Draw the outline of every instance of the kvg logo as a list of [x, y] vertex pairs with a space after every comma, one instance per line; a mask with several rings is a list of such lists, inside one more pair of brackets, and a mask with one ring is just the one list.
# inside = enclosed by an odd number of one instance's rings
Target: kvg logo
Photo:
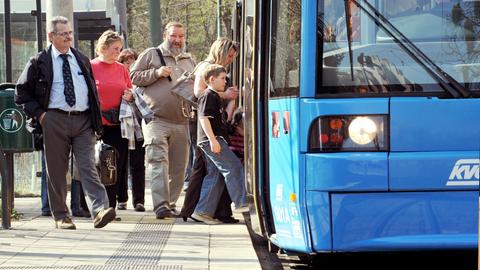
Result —
[[446, 186], [471, 186], [469, 185], [477, 186], [479, 185], [480, 173], [480, 159], [459, 159], [455, 164], [450, 174], [449, 180], [447, 182]]

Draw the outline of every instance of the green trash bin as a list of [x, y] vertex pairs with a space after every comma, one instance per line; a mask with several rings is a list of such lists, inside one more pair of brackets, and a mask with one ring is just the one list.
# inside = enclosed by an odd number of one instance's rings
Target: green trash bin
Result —
[[17, 107], [14, 102], [14, 98], [15, 84], [0, 84], [0, 144], [4, 152], [29, 152], [34, 151], [33, 136], [26, 128], [26, 116], [21, 108]]

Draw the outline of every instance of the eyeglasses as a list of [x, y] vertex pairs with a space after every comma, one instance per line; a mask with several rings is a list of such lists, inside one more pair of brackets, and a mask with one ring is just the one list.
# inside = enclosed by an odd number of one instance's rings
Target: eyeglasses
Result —
[[65, 37], [73, 35], [73, 31], [70, 31], [66, 32], [54, 32], [55, 35]]

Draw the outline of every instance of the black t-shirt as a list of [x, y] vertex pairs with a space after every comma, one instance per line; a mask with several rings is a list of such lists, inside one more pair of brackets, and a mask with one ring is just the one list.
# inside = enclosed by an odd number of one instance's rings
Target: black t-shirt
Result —
[[[216, 137], [222, 137], [226, 139], [228, 135], [226, 127], [227, 116], [222, 105], [222, 101], [219, 95], [214, 91], [208, 88], [199, 99], [198, 102], [198, 119], [203, 118], [208, 118], [210, 122], [213, 132]], [[208, 141], [208, 138], [205, 133], [200, 123], [198, 123], [197, 136], [197, 143]]]

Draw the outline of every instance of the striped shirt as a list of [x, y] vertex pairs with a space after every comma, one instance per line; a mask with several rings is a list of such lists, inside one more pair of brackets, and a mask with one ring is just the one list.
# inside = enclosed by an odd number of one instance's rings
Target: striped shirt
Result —
[[244, 136], [235, 131], [233, 134], [229, 135], [229, 138], [230, 142], [229, 147], [240, 160], [243, 165], [244, 161]]

